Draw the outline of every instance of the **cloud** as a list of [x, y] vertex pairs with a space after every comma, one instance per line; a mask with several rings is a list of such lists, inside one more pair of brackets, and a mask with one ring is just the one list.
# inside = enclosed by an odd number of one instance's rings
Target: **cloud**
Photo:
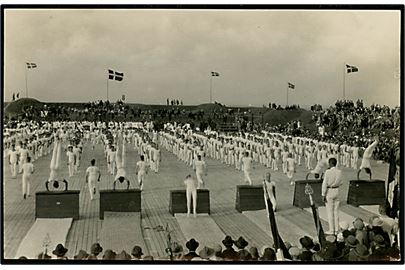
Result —
[[399, 80], [394, 78], [394, 74], [399, 68], [399, 12], [363, 11], [327, 11], [183, 10], [6, 10], [5, 25], [5, 100], [10, 99], [13, 92], [25, 92], [25, 61], [38, 62], [38, 69], [28, 71], [29, 94], [43, 101], [87, 101], [106, 98], [106, 70], [111, 68], [124, 72], [125, 76], [123, 83], [109, 82], [110, 96], [114, 101], [126, 93], [127, 102], [158, 103], [165, 102], [166, 98], [179, 98], [190, 105], [209, 101], [210, 71], [217, 70], [222, 76], [213, 80], [213, 94], [215, 99], [229, 105], [266, 104], [270, 102], [285, 104], [286, 81], [292, 81], [298, 87], [290, 96], [290, 102], [310, 105], [314, 103], [330, 104], [342, 96], [343, 78], [343, 66], [346, 61], [359, 67], [359, 72], [346, 77], [347, 96], [353, 99], [362, 98], [368, 103], [399, 104]]

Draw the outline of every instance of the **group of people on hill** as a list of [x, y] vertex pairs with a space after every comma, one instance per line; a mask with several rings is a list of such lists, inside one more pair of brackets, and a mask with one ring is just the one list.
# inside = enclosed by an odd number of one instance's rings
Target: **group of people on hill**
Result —
[[166, 103], [167, 106], [171, 105], [172, 106], [177, 106], [181, 105], [181, 106], [183, 105], [183, 101], [178, 99], [171, 99], [167, 98]]

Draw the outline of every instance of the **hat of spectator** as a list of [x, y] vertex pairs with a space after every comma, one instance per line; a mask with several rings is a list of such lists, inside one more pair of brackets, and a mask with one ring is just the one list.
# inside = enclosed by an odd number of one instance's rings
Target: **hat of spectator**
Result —
[[20, 260], [27, 260], [28, 258], [24, 256], [21, 256], [17, 259]]
[[316, 252], [320, 251], [321, 249], [321, 245], [318, 243], [314, 243], [314, 246], [311, 250], [311, 251]]
[[284, 244], [287, 250], [291, 247], [292, 247], [292, 244], [290, 242], [286, 241], [285, 240]]
[[362, 244], [358, 244], [360, 245], [357, 245], [355, 249], [352, 251], [356, 254], [355, 255], [361, 258], [367, 258], [369, 256], [369, 252], [366, 246]]
[[248, 243], [242, 236], [240, 237], [239, 237], [237, 241], [234, 242], [236, 243], [234, 243], [236, 247], [240, 248], [238, 249], [244, 249], [247, 245], [248, 247]]
[[274, 261], [276, 260], [276, 256], [275, 251], [271, 248], [267, 247], [266, 249], [265, 247], [262, 257], [261, 256], [260, 260], [265, 261]]
[[68, 249], [65, 248], [62, 244], [58, 244], [55, 249], [52, 253], [53, 254], [59, 257], [61, 257], [65, 255], [67, 253]]
[[292, 246], [292, 248], [291, 246], [289, 250], [288, 250], [290, 255], [294, 257], [296, 257], [300, 255], [301, 254], [301, 250], [297, 247], [296, 246]]
[[78, 254], [74, 256], [75, 261], [76, 260], [81, 260], [86, 259], [90, 256], [89, 255], [85, 250], [79, 250]]
[[353, 235], [349, 235], [346, 239], [346, 241], [345, 241], [347, 246], [352, 247], [356, 247], [357, 243], [358, 245], [358, 240]]
[[354, 235], [348, 230], [344, 230], [343, 232], [342, 230], [342, 235], [345, 240], [349, 235]]
[[50, 259], [53, 258], [49, 255], [45, 253], [45, 255], [42, 251], [39, 255], [38, 253], [37, 259]]
[[357, 230], [363, 230], [364, 228], [364, 223], [362, 219], [361, 218], [357, 218], [353, 223], [354, 228]]
[[154, 260], [153, 256], [148, 255], [143, 257], [143, 261], [153, 261]]
[[198, 249], [199, 243], [193, 238], [191, 238], [186, 244], [187, 249], [190, 251], [196, 251], [197, 247]]
[[335, 242], [337, 239], [335, 235], [327, 235], [325, 238], [325, 240], [331, 243], [335, 243]]
[[119, 253], [116, 257], [117, 260], [129, 260], [133, 259], [131, 257], [131, 255], [130, 255], [124, 250], [122, 250], [121, 253]]
[[249, 251], [250, 255], [251, 253], [252, 259], [257, 259], [259, 258], [258, 249], [255, 247], [250, 247]]
[[384, 222], [383, 221], [380, 217], [374, 217], [372, 221], [372, 225], [373, 227], [382, 226]]
[[210, 248], [211, 247], [204, 246], [199, 253], [199, 256], [202, 258], [207, 259], [213, 256], [215, 253], [214, 249]]
[[142, 249], [140, 246], [137, 245], [133, 247], [131, 254], [133, 256], [136, 258], [140, 258], [143, 254]]
[[222, 244], [226, 247], [232, 247], [234, 243], [234, 240], [230, 237], [232, 236], [226, 236], [224, 240], [223, 239]]
[[262, 254], [262, 256], [267, 248], [271, 248], [268, 246], [263, 246], [260, 250], [260, 254]]
[[106, 250], [105, 251], [103, 256], [103, 260], [115, 260], [116, 258], [116, 254], [113, 250], [109, 249], [108, 249]]
[[341, 221], [339, 224], [339, 225], [342, 231], [343, 230], [348, 230], [349, 228], [349, 223], [346, 221]]
[[343, 255], [343, 254], [342, 250], [339, 250], [337, 246], [334, 244], [327, 244], [321, 253], [322, 258], [326, 261], [332, 261], [340, 259]]
[[385, 246], [385, 241], [382, 235], [378, 234], [379, 235], [375, 235], [373, 240], [377, 246], [381, 246], [379, 247]]
[[97, 256], [99, 254], [103, 251], [103, 249], [100, 245], [99, 243], [96, 243], [92, 244], [90, 251], [92, 255], [93, 254]]
[[308, 237], [309, 236], [304, 236], [299, 239], [299, 241], [303, 248], [308, 249], [308, 250], [313, 248], [314, 244], [312, 238]]

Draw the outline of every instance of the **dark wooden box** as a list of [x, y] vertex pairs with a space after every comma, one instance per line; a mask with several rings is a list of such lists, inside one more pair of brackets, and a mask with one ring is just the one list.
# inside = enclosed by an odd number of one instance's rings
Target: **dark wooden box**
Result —
[[79, 198], [80, 190], [73, 190], [71, 191], [46, 191], [36, 192], [35, 197], [35, 218], [68, 218], [79, 219]]
[[305, 188], [306, 184], [309, 184], [313, 191], [312, 196], [314, 202], [316, 206], [323, 206], [326, 204], [323, 202], [322, 195], [322, 180], [310, 179], [306, 180], [299, 180], [295, 181], [295, 187], [294, 192], [293, 205], [300, 208], [309, 208], [310, 206], [310, 201], [309, 197], [305, 192]]
[[141, 212], [141, 190], [137, 189], [131, 189], [127, 190], [100, 190], [100, 209], [99, 218], [104, 219], [104, 211], [119, 212]]
[[[187, 213], [186, 190], [183, 189], [179, 190], [170, 190], [169, 207], [169, 212], [173, 215], [176, 213]], [[197, 189], [197, 213], [206, 213], [210, 214], [210, 195], [208, 189]], [[193, 203], [191, 203], [191, 212], [193, 208]]]
[[385, 204], [386, 200], [385, 185], [385, 181], [381, 180], [370, 180], [372, 181], [364, 180], [351, 180], [349, 186], [348, 196], [347, 201], [348, 204], [356, 206], [363, 205], [381, 205]]
[[266, 208], [264, 199], [264, 195], [263, 186], [261, 185], [238, 185], [237, 187], [236, 198], [236, 203], [235, 207], [237, 211], [242, 212], [242, 211], [259, 210], [264, 209]]

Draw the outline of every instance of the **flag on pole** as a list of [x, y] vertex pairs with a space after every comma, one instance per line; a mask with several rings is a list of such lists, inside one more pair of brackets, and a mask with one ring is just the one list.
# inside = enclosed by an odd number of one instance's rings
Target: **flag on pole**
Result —
[[219, 76], [221, 75], [217, 72], [213, 71], [211, 72], [212, 76]]
[[295, 89], [295, 85], [289, 82], [288, 83], [288, 88], [294, 90]]
[[28, 69], [36, 68], [37, 66], [37, 64], [35, 63], [26, 63]]
[[108, 79], [113, 80], [114, 78], [114, 71], [110, 69], [108, 69]]
[[354, 66], [353, 66], [346, 64], [346, 69], [347, 73], [349, 73], [358, 72], [358, 67]]
[[124, 73], [115, 71], [110, 69], [108, 69], [108, 79], [111, 80], [122, 81], [124, 76]]
[[397, 213], [400, 204], [399, 199], [399, 172], [397, 169], [397, 159], [400, 157], [395, 148], [392, 148], [390, 152], [389, 165], [387, 189], [386, 212], [387, 216], [393, 218], [397, 217], [398, 219]]
[[325, 233], [324, 232], [319, 215], [318, 209], [315, 204], [312, 198], [313, 190], [309, 184], [306, 184], [305, 189], [305, 195], [306, 193], [309, 197], [311, 207], [313, 215], [314, 222], [318, 237], [318, 240], [322, 248], [325, 245], [326, 241]]
[[274, 247], [277, 254], [279, 250], [281, 250], [284, 258], [291, 260], [292, 258], [287, 249], [278, 231], [276, 221], [272, 204], [267, 191], [267, 187], [265, 181], [263, 181], [263, 185], [264, 197], [266, 207], [270, 223], [270, 225], [274, 242]]
[[118, 81], [122, 81], [123, 79], [124, 73], [116, 72], [115, 73], [115, 80]]

